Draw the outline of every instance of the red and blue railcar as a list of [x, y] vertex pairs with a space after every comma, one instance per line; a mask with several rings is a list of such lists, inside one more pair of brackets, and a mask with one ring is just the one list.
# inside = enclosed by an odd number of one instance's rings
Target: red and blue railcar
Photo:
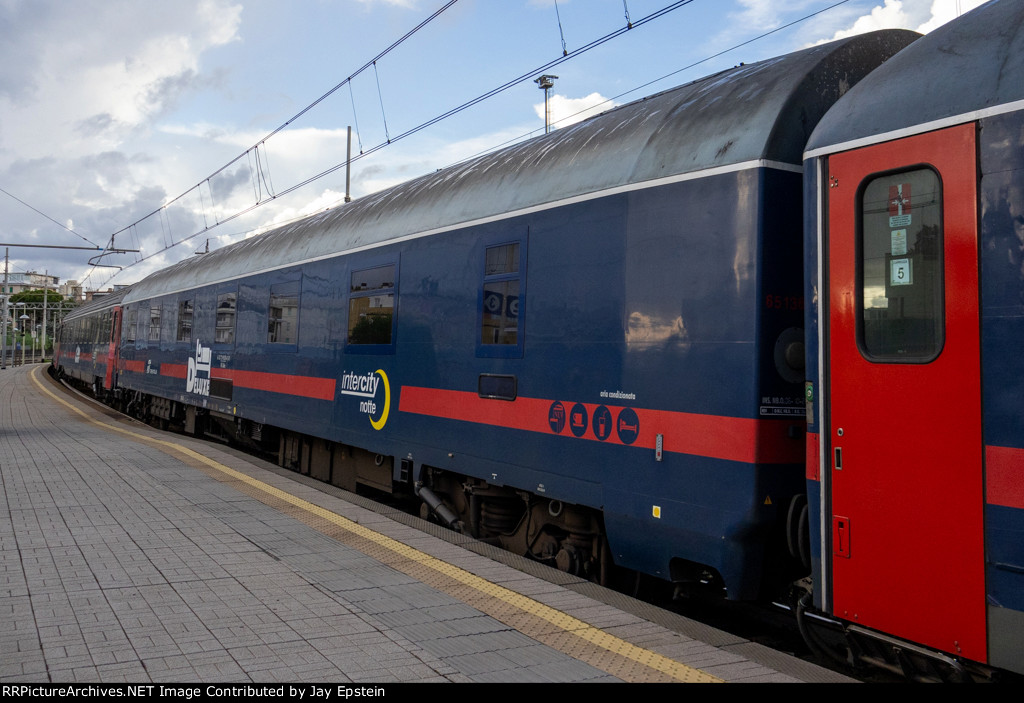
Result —
[[[856, 638], [887, 639], [952, 664], [967, 660], [1024, 673], [1024, 553], [1024, 414], [1014, 352], [1024, 341], [1024, 188], [1020, 4], [1004, 1], [986, 6], [920, 40], [911, 32], [887, 31], [852, 38], [722, 72], [170, 267], [132, 286], [117, 300], [67, 316], [57, 366], [143, 417], [271, 450], [282, 464], [345, 487], [412, 491], [444, 522], [574, 573], [604, 580], [613, 564], [735, 599], [769, 598], [807, 572], [813, 577], [813, 606]], [[105, 367], [101, 340], [92, 335], [97, 365], [82, 364], [83, 324], [109, 313]]]

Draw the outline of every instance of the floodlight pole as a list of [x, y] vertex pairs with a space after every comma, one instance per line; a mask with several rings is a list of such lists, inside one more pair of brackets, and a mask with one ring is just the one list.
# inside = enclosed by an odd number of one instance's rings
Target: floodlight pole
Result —
[[44, 296], [42, 316], [42, 324], [41, 347], [42, 351], [41, 358], [45, 358], [46, 353], [47, 325], [47, 317], [48, 295], [49, 284], [48, 269], [46, 269], [44, 273]]
[[534, 80], [540, 89], [544, 90], [545, 102], [545, 134], [549, 133], [551, 121], [550, 106], [549, 97], [550, 99], [550, 90], [554, 84], [554, 80], [558, 79], [558, 76], [546, 74]]
[[6, 369], [7, 351], [7, 333], [9, 313], [8, 275], [9, 249], [5, 247], [5, 258], [3, 288], [0, 292], [3, 296], [3, 308], [2, 335], [2, 347], [0, 347], [0, 369]]
[[350, 187], [351, 159], [352, 155], [351, 150], [351, 145], [352, 127], [348, 125], [347, 134], [347, 146], [346, 169], [346, 185], [344, 202], [347, 203], [351, 202]]

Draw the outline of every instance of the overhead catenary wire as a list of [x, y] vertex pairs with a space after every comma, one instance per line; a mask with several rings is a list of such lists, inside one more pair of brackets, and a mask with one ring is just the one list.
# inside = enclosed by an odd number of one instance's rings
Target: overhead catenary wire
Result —
[[[276, 134], [280, 132], [332, 95], [343, 86], [347, 84], [351, 85], [352, 80], [372, 66], [380, 59], [387, 55], [454, 5], [459, 0], [449, 0], [438, 9], [351, 74], [279, 126], [266, 135], [252, 146], [198, 183], [175, 198], [165, 203], [159, 208], [112, 234], [110, 240], [104, 250], [111, 249], [113, 240], [116, 235], [145, 220], [181, 199], [200, 186], [203, 181], [208, 181], [229, 168]], [[185, 241], [209, 229], [205, 228], [181, 241]], [[84, 279], [87, 280], [91, 276], [92, 270]]]
[[357, 113], [355, 105], [351, 81], [348, 81], [353, 117], [355, 124], [358, 145], [361, 154], [362, 153], [363, 147], [361, 139], [361, 133], [359, 127]]
[[391, 142], [387, 126], [386, 113], [384, 106], [380, 84], [379, 74], [377, 70], [376, 62], [374, 62], [374, 72], [382, 114], [383, 125], [385, 130], [386, 144]]
[[259, 142], [264, 142], [268, 139], [287, 127], [293, 122], [332, 95], [343, 86], [375, 64], [379, 60], [388, 54], [456, 3], [459, 0], [449, 0], [444, 5], [378, 54], [342, 81], [308, 105], [290, 119], [265, 136]]
[[[360, 153], [275, 193], [271, 199], [281, 197], [333, 173], [348, 165], [459, 113], [517, 85], [612, 40], [626, 32], [649, 23], [677, 9], [689, 4], [694, 0], [678, 0], [634, 22], [629, 20], [627, 7], [627, 24], [578, 48], [514, 78], [482, 94], [393, 137], [386, 133], [386, 140], [365, 150], [360, 139]], [[829, 6], [728, 48], [612, 97], [600, 104], [613, 102], [617, 99], [746, 45], [811, 18], [850, 1], [840, 0]], [[237, 211], [218, 221], [216, 227], [248, 213], [263, 205], [265, 201], [258, 199], [254, 203]], [[295, 116], [300, 116], [350, 80], [351, 76]], [[204, 228], [179, 240], [177, 244], [188, 241], [208, 231], [209, 227]], [[503, 143], [479, 153], [485, 153], [528, 136], [531, 132]], [[161, 253], [164, 249], [142, 257], [128, 267], [133, 266]], [[294, 118], [266, 136], [264, 142], [292, 122]], [[453, 0], [431, 16], [431, 19], [452, 4]], [[246, 151], [225, 167], [226, 168], [250, 152]], [[375, 59], [362, 66], [361, 71], [375, 63]], [[390, 49], [400, 44], [400, 40], [391, 45]], [[565, 121], [568, 117], [558, 121]]]
[[[386, 140], [368, 149], [361, 149], [358, 155], [330, 167], [304, 180], [277, 192], [272, 199], [286, 195], [343, 168], [348, 164], [359, 160], [484, 101], [549, 69], [610, 41], [631, 28], [624, 26], [519, 76], [442, 114], [437, 116], [394, 137], [387, 136]], [[631, 26], [638, 27], [648, 23], [692, 2], [694, 0], [678, 0], [646, 16]], [[252, 211], [264, 203], [256, 192], [257, 201], [235, 212], [221, 220], [220, 225]], [[296, 117], [304, 114], [351, 79], [351, 77], [336, 86], [298, 113]], [[228, 168], [254, 150], [254, 146], [211, 175], [210, 178]], [[142, 221], [184, 197], [191, 189], [138, 221]], [[180, 240], [177, 245], [207, 232], [209, 228], [204, 228]], [[166, 248], [146, 256], [124, 268], [129, 268], [163, 252]], [[352, 77], [363, 71], [389, 50], [386, 50], [362, 67]], [[264, 142], [283, 129], [296, 118], [294, 118], [266, 136]], [[435, 17], [455, 1], [451, 1], [430, 17]], [[399, 45], [400, 40], [388, 48]], [[423, 26], [429, 19], [418, 25]], [[412, 36], [412, 31], [404, 36]]]
[[0, 187], [1, 192], [19, 203], [35, 212], [51, 222], [66, 230], [97, 248], [100, 246], [57, 220], [4, 189]]
[[[554, 124], [571, 120], [602, 105], [613, 104], [619, 99], [714, 59], [754, 42], [800, 23], [848, 2], [851, 0], [839, 0], [833, 4], [737, 44], [651, 80], [622, 92], [605, 100], [556, 120]], [[526, 139], [540, 130], [534, 129], [469, 156], [455, 163], [462, 163], [502, 147]]]
[[[387, 146], [419, 132], [439, 122], [463, 111], [518, 84], [531, 79], [535, 76], [609, 41], [625, 32], [629, 28], [623, 27], [592, 41], [585, 45], [516, 77], [499, 86], [408, 130], [353, 157], [352, 162], [361, 159]], [[694, 0], [677, 0], [677, 1], [637, 21], [632, 27], [638, 27], [690, 3]], [[346, 162], [341, 162], [278, 193], [279, 197], [345, 167]], [[245, 210], [242, 214], [252, 210], [254, 206]]]

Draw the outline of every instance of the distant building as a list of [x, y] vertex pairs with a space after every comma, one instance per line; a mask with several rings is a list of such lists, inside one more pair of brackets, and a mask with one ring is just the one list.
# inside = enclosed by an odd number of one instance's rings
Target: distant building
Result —
[[85, 291], [84, 295], [85, 297], [85, 302], [89, 302], [97, 298], [100, 298], [115, 292], [113, 288], [108, 288], [107, 290], [101, 291]]
[[59, 287], [58, 292], [62, 295], [76, 302], [81, 302], [84, 298], [83, 289], [82, 285], [75, 280], [69, 279]]
[[[35, 272], [12, 272], [7, 275], [7, 286], [0, 285], [0, 293], [10, 295], [30, 290], [47, 288], [64, 294], [60, 290], [59, 277]], [[0, 283], [2, 283], [2, 276], [0, 276]]]

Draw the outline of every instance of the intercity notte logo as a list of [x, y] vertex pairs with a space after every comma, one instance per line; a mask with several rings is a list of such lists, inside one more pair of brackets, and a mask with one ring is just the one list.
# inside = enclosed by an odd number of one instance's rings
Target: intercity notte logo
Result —
[[[388, 418], [390, 407], [390, 388], [387, 375], [381, 368], [373, 372], [362, 374], [344, 371], [340, 380], [341, 387], [340, 394], [354, 396], [365, 399], [359, 402], [359, 411], [369, 416], [371, 426], [376, 430], [382, 430]], [[383, 385], [383, 406], [378, 417], [374, 420], [374, 416], [378, 415], [377, 392], [380, 385]]]

